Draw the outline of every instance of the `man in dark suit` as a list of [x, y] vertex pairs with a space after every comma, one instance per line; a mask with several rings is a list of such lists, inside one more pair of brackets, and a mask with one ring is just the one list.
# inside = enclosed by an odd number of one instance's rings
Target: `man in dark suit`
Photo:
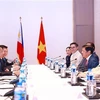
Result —
[[[6, 61], [8, 60], [4, 57], [4, 54], [3, 45], [0, 45], [0, 76], [7, 75], [12, 75], [12, 73], [16, 75], [17, 76], [19, 76], [20, 72], [20, 66], [15, 64], [13, 67], [13, 68], [12, 72], [7, 66], [7, 62], [8, 63], [10, 63]], [[9, 64], [9, 65], [10, 65], [11, 64]], [[10, 68], [11, 68], [11, 67], [10, 66]]]
[[5, 65], [3, 62], [2, 57], [3, 59], [3, 52], [4, 54], [1, 44], [0, 46], [0, 72], [4, 71]]
[[10, 71], [13, 64], [13, 61], [9, 62], [7, 58], [6, 58], [8, 54], [8, 47], [5, 45], [1, 45], [1, 46], [3, 50], [3, 58], [2, 56], [3, 63], [5, 67], [5, 71]]
[[82, 55], [84, 59], [82, 60], [77, 69], [79, 71], [83, 72], [89, 70], [87, 69], [91, 69], [97, 67], [98, 63], [99, 65], [99, 61], [98, 57], [94, 52], [94, 48], [92, 46], [84, 45], [82, 47]]
[[0, 48], [0, 72], [2, 72], [2, 60], [1, 62], [2, 58], [2, 51], [3, 51], [1, 47]]
[[95, 46], [93, 42], [87, 42], [86, 45], [91, 46], [94, 48], [93, 56], [97, 58], [98, 61], [99, 59], [99, 58], [95, 51]]
[[67, 47], [66, 50], [66, 56], [67, 54], [66, 59], [66, 67], [68, 68], [70, 66], [70, 62], [71, 52], [70, 47]]

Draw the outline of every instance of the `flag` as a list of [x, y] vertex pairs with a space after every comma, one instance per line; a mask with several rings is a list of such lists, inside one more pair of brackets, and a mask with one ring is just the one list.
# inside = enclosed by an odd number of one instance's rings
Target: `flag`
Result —
[[40, 30], [38, 43], [37, 54], [38, 63], [40, 64], [44, 63], [42, 64], [45, 64], [46, 50], [46, 46], [44, 33], [43, 24], [41, 19]]
[[17, 48], [17, 52], [18, 58], [20, 62], [20, 65], [23, 61], [24, 53], [24, 46], [23, 37], [23, 33], [21, 20], [20, 18], [20, 29], [18, 35]]

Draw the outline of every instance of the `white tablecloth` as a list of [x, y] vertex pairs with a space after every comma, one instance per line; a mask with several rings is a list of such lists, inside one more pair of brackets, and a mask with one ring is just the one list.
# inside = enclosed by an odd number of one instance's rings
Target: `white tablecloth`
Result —
[[69, 100], [67, 99], [72, 100], [89, 100], [83, 95], [82, 94], [83, 91], [84, 93], [83, 88], [85, 88], [85, 86], [72, 86], [67, 82], [70, 81], [70, 78], [61, 78], [60, 79], [59, 74], [55, 74], [53, 70], [50, 70], [47, 66], [41, 65], [29, 65], [28, 68], [28, 77], [27, 84], [28, 82], [28, 87], [27, 91], [29, 95], [29, 100]]

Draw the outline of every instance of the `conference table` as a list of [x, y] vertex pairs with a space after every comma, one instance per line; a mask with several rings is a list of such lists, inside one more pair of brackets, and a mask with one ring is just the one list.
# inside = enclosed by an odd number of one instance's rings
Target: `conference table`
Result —
[[60, 73], [55, 73], [54, 70], [49, 70], [51, 69], [44, 65], [28, 65], [28, 75], [27, 84], [28, 84], [27, 88], [27, 92], [29, 96], [29, 100], [66, 100], [70, 99], [71, 100], [89, 100], [81, 93], [85, 91], [83, 89], [87, 87], [85, 86], [72, 86], [67, 82], [70, 82], [71, 79], [69, 78], [61, 78], [60, 75], [59, 77]]
[[[71, 86], [71, 84], [67, 83], [71, 81], [71, 78], [62, 78], [60, 77], [60, 73], [55, 73], [54, 70], [49, 70], [51, 69], [44, 65], [28, 65], [28, 69], [27, 82], [27, 88], [28, 100], [69, 100], [67, 99], [74, 100], [88, 100], [88, 98], [82, 94], [84, 92], [84, 88], [86, 88], [86, 82], [83, 82], [84, 86]], [[11, 100], [12, 97], [7, 97], [1, 96], [2, 95], [8, 91], [14, 88], [13, 85], [9, 84], [10, 81], [17, 78], [15, 77], [17, 76], [2, 76], [4, 77], [0, 77], [2, 79], [7, 78], [8, 80], [7, 84], [6, 83], [4, 85], [6, 86], [2, 86], [2, 81], [0, 81], [1, 83], [0, 85], [0, 100]], [[3, 87], [7, 88], [7, 86], [8, 85], [9, 90], [5, 89], [1, 89]], [[95, 100], [97, 99], [93, 99], [91, 100]], [[10, 79], [11, 77], [11, 80], [8, 79]]]

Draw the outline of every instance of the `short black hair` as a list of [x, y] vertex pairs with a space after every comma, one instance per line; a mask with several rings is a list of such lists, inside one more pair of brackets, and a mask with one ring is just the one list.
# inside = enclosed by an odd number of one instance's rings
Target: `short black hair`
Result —
[[0, 45], [1, 49], [2, 47], [2, 45]]
[[92, 55], [94, 51], [94, 48], [91, 46], [87, 45], [83, 45], [82, 48], [86, 48], [85, 49], [87, 52], [90, 51]]
[[88, 46], [92, 46], [94, 49], [95, 51], [95, 46], [93, 42], [87, 42], [86, 45], [89, 43], [90, 45]]
[[70, 50], [71, 47], [70, 46], [65, 48], [68, 49], [69, 48]]
[[9, 48], [5, 45], [0, 45], [0, 46], [2, 49], [7, 48], [5, 49]]
[[78, 46], [79, 45], [75, 42], [72, 42], [70, 45], [70, 46], [74, 44], [77, 48]]

